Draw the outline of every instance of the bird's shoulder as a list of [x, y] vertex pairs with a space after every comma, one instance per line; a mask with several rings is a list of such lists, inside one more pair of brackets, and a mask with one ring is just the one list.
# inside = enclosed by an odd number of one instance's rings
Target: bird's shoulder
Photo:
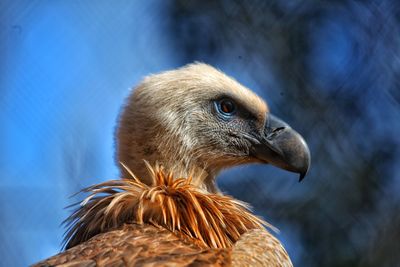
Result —
[[230, 265], [232, 249], [228, 248], [222, 249], [215, 249], [205, 248], [200, 245], [188, 241], [163, 228], [148, 224], [126, 224], [121, 228], [97, 235], [82, 244], [73, 247], [50, 258], [36, 264], [34, 266], [110, 266], [177, 266], [200, 265], [226, 266]]

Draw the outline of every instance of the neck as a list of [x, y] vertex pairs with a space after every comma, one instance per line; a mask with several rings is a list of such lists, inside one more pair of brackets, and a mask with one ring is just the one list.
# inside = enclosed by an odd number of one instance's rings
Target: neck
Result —
[[216, 178], [212, 173], [208, 173], [208, 174], [204, 180], [205, 189], [210, 193], [219, 194], [221, 193], [216, 183]]
[[142, 160], [144, 161], [134, 161], [129, 164], [122, 162], [120, 163], [121, 178], [128, 179], [132, 178], [132, 173], [142, 182], [147, 185], [151, 186], [154, 180], [153, 176], [149, 170], [149, 164], [152, 166], [159, 165], [163, 166], [163, 168], [167, 173], [171, 173], [175, 178], [186, 177], [192, 177], [192, 185], [206, 191], [210, 193], [214, 193], [219, 194], [220, 192], [216, 183], [216, 176], [218, 172], [209, 168], [199, 167], [199, 166], [181, 161], [180, 160], [181, 164], [170, 164], [163, 162], [149, 162]]

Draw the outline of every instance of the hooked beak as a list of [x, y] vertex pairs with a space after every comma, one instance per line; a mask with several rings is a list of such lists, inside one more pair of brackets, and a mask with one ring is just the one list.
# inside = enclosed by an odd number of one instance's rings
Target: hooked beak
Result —
[[263, 134], [254, 140], [253, 145], [253, 150], [251, 151], [251, 155], [265, 163], [269, 163], [280, 168], [293, 172], [300, 173], [299, 182], [303, 179], [309, 170], [310, 164], [310, 151], [305, 141], [300, 134], [299, 134], [287, 124], [278, 118], [270, 114], [268, 114]]

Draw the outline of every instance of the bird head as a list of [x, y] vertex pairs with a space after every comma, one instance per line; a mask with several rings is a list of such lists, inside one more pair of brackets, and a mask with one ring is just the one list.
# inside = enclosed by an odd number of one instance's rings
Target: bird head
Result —
[[[271, 114], [266, 103], [250, 90], [218, 70], [206, 64], [194, 63], [178, 69], [146, 77], [137, 87], [129, 97], [123, 109], [117, 130], [117, 159], [124, 164], [146, 183], [151, 183], [143, 159], [152, 164], [162, 164], [166, 169], [175, 170], [183, 176], [196, 172], [205, 174], [203, 188], [213, 192], [217, 191], [215, 184], [215, 177], [222, 170], [236, 165], [248, 163], [266, 163], [300, 174], [301, 181], [310, 167], [310, 152], [304, 139], [286, 123]], [[123, 177], [128, 177], [126, 170], [122, 169]]]

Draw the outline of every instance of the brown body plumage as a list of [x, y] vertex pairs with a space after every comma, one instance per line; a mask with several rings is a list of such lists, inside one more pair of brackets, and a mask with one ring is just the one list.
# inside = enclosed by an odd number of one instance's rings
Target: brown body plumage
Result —
[[122, 166], [121, 173], [124, 179], [110, 181], [85, 189], [89, 195], [66, 221], [69, 227], [66, 237], [66, 251], [37, 264], [41, 266], [68, 264], [72, 266], [108, 266], [161, 265], [170, 266], [195, 264], [255, 266], [292, 266], [285, 250], [277, 239], [266, 230], [264, 226], [272, 227], [251, 213], [245, 203], [221, 194], [215, 184], [215, 177], [219, 171], [230, 166], [251, 162], [263, 162], [300, 173], [302, 178], [309, 168], [309, 152], [304, 140], [286, 124], [270, 115], [267, 105], [252, 92], [224, 74], [205, 64], [193, 64], [183, 68], [148, 77], [138, 87], [129, 99], [120, 120], [117, 135], [117, 154]]

